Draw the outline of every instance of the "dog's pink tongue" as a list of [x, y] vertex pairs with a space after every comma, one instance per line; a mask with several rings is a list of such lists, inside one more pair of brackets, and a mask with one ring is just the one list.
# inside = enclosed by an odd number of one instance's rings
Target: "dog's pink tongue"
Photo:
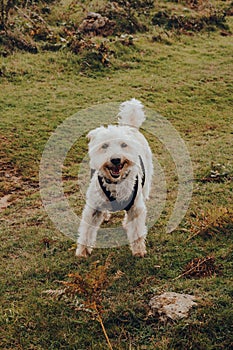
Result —
[[120, 173], [120, 169], [117, 168], [113, 170], [112, 173], [116, 175], [118, 175]]
[[121, 168], [121, 166], [117, 166], [112, 169], [112, 173], [115, 175], [119, 175]]

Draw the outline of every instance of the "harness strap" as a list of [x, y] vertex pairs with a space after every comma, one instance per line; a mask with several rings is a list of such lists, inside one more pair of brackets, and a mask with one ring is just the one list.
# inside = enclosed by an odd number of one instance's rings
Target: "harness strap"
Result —
[[145, 168], [144, 164], [140, 155], [139, 154], [140, 165], [142, 169], [142, 184], [141, 184], [143, 188], [145, 181]]
[[[98, 175], [98, 180], [101, 188], [108, 199], [109, 199], [112, 209], [113, 212], [123, 210], [129, 211], [132, 206], [133, 206], [135, 199], [137, 195], [138, 187], [138, 177], [137, 175], [136, 179], [133, 190], [130, 196], [127, 200], [121, 201], [120, 202], [116, 200], [116, 198], [112, 195], [110, 191], [106, 189], [105, 185], [104, 187], [103, 177], [102, 177]], [[140, 155], [139, 156], [140, 164], [142, 171], [142, 177], [141, 184], [143, 188], [145, 181], [145, 169], [144, 164]], [[95, 170], [91, 169], [91, 174], [93, 177]]]
[[106, 189], [105, 185], [104, 187], [103, 178], [100, 176], [98, 176], [98, 180], [101, 188], [109, 200], [111, 204], [112, 210], [113, 212], [123, 210], [129, 211], [132, 206], [133, 205], [137, 194], [138, 188], [138, 177], [137, 175], [133, 190], [130, 197], [126, 200], [118, 202], [114, 196], [113, 197], [110, 191]]

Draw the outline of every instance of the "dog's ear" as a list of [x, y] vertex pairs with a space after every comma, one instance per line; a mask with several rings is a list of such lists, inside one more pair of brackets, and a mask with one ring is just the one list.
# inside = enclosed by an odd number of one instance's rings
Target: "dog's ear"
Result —
[[96, 133], [96, 129], [92, 130], [87, 134], [87, 137], [89, 141], [93, 139]]
[[90, 141], [94, 140], [97, 135], [98, 134], [99, 134], [105, 130], [106, 128], [102, 126], [100, 127], [99, 127], [90, 131], [87, 135], [88, 140]]

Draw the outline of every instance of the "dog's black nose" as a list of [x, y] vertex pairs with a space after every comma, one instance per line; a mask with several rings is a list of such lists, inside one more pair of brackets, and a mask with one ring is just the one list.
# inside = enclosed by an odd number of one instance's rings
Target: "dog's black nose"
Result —
[[121, 161], [121, 159], [119, 158], [112, 158], [111, 161], [112, 164], [116, 166], [119, 165], [120, 165]]

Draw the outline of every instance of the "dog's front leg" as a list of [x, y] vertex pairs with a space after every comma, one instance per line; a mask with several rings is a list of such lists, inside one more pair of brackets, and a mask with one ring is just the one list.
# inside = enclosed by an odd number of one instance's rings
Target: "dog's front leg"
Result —
[[101, 211], [90, 207], [89, 205], [86, 205], [83, 211], [82, 217], [79, 229], [79, 237], [77, 243], [76, 257], [77, 256], [82, 257], [86, 257], [91, 254], [93, 248], [95, 243], [98, 229], [102, 222], [104, 218], [104, 212]]
[[145, 237], [146, 239], [147, 229], [145, 224], [146, 218], [146, 207], [143, 201], [137, 201], [126, 214], [124, 221], [124, 227], [126, 230], [128, 239], [130, 244], [130, 248], [134, 256], [144, 257], [147, 252], [146, 253]]

